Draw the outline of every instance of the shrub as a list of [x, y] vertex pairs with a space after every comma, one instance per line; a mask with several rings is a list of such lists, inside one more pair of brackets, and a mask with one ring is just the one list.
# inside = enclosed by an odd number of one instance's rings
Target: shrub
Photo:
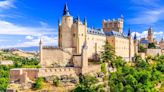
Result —
[[40, 77], [35, 80], [34, 89], [39, 90], [37, 89], [42, 89], [44, 82], [43, 78]]
[[56, 77], [53, 81], [53, 86], [54, 84], [57, 88], [60, 84], [60, 80], [57, 78]]

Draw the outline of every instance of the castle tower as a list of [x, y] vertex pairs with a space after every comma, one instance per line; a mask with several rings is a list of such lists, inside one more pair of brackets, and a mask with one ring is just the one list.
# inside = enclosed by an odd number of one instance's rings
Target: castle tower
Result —
[[61, 41], [62, 43], [61, 38], [61, 23], [59, 19], [58, 21], [58, 32], [59, 30], [58, 35], [58, 47], [61, 48], [62, 48]]
[[72, 42], [73, 44], [72, 37], [72, 31], [71, 30], [73, 22], [73, 17], [70, 15], [69, 10], [67, 4], [67, 2], [64, 7], [62, 19], [61, 25], [58, 27], [61, 28], [57, 31], [59, 31], [59, 37], [60, 41], [59, 42], [61, 48], [72, 48]]
[[135, 32], [134, 39], [134, 52], [137, 56], [138, 52], [138, 42], [136, 33]]
[[42, 40], [40, 38], [39, 45], [39, 51], [40, 55], [39, 53], [40, 64], [42, 65], [42, 60], [43, 62], [42, 57], [43, 59], [42, 55], [43, 53], [42, 52], [43, 48], [42, 44]]
[[81, 70], [82, 74], [85, 74], [87, 72], [88, 64], [87, 50], [87, 43], [86, 40], [82, 47], [82, 61], [81, 59], [82, 63], [82, 68], [81, 66], [82, 72]]
[[131, 31], [129, 27], [128, 33], [129, 45], [129, 60], [130, 62], [132, 58], [132, 54], [131, 51], [132, 53], [131, 45], [131, 43], [132, 45], [131, 40], [132, 42]]
[[148, 30], [148, 34], [147, 38], [149, 42], [149, 43], [153, 43], [153, 31], [151, 26]]
[[111, 20], [104, 20], [102, 21], [102, 25], [103, 31], [109, 31], [107, 32], [112, 31], [116, 31], [122, 33], [123, 31], [123, 17], [120, 18], [119, 17], [116, 21], [115, 19]]
[[78, 16], [74, 21], [72, 28], [73, 38], [73, 46], [75, 49], [75, 54], [81, 54], [82, 52], [82, 48], [84, 44], [87, 37], [87, 21], [85, 17], [83, 22], [80, 21], [80, 17]]

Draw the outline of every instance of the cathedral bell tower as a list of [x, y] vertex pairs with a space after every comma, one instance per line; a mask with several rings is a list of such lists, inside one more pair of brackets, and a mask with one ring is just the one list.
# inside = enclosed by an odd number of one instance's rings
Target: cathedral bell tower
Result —
[[73, 17], [70, 15], [69, 10], [67, 4], [67, 2], [64, 7], [63, 13], [62, 20], [60, 25], [58, 25], [59, 27], [58, 32], [59, 30], [59, 42], [58, 43], [60, 48], [72, 48], [72, 40], [73, 42], [72, 34], [72, 30], [71, 30], [73, 22]]
[[149, 43], [153, 43], [153, 31], [151, 26], [148, 30], [148, 34], [147, 38], [149, 42]]

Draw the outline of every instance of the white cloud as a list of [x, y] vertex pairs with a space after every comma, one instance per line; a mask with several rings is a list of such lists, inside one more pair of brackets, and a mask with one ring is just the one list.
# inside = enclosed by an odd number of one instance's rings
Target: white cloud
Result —
[[0, 20], [0, 34], [13, 35], [25, 35], [38, 36], [50, 34], [53, 34], [51, 35], [57, 34], [56, 29], [55, 28], [41, 27], [28, 27], [16, 25], [12, 23], [5, 21]]
[[0, 9], [5, 9], [14, 8], [15, 7], [13, 3], [14, 3], [15, 0], [3, 0], [1, 1], [0, 2]]
[[[1, 45], [0, 44], [0, 48], [10, 48], [23, 47], [28, 47], [35, 46], [39, 46], [40, 37], [38, 37], [38, 38], [30, 40], [31, 41], [20, 42], [15, 45], [11, 45], [13, 46], [9, 45], [8, 46], [4, 45], [6, 46], [3, 45], [4, 46]], [[44, 46], [56, 46], [58, 41], [57, 37], [54, 37], [42, 36], [42, 42]]]
[[160, 0], [131, 0], [132, 2], [132, 3], [140, 5], [144, 5], [148, 6], [152, 5], [150, 6], [158, 6], [158, 4]]
[[29, 35], [25, 37], [25, 39], [30, 40], [34, 39], [32, 38], [34, 37]]
[[[135, 33], [136, 33], [138, 39], [144, 38], [147, 37], [148, 33], [148, 31], [144, 31], [140, 33], [139, 32], [132, 32], [132, 36], [134, 37]], [[154, 35], [154, 39], [155, 37], [158, 41], [161, 37], [162, 39], [162, 37], [164, 34], [164, 32], [160, 31], [159, 32], [155, 32], [153, 33]]]
[[161, 9], [151, 10], [146, 10], [138, 13], [138, 15], [137, 13], [135, 17], [128, 20], [129, 23], [132, 24], [152, 24], [158, 22], [160, 20], [164, 20], [163, 16], [164, 12], [164, 8], [159, 8]]

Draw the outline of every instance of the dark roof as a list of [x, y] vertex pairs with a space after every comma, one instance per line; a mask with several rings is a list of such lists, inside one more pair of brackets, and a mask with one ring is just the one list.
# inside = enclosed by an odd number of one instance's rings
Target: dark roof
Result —
[[63, 16], [70, 16], [69, 11], [67, 4], [67, 2], [64, 7], [63, 14]]
[[134, 39], [135, 40], [137, 40], [137, 36], [135, 32]]
[[87, 33], [89, 34], [100, 35], [105, 36], [104, 32], [100, 29], [91, 28], [87, 28]]
[[104, 32], [106, 36], [113, 36], [122, 37], [126, 38], [126, 36], [122, 33], [115, 31], [108, 31], [110, 32], [106, 31]]
[[128, 32], [128, 36], [131, 36], [131, 29], [129, 28]]
[[141, 40], [140, 43], [143, 44], [148, 44], [150, 42], [147, 40]]

